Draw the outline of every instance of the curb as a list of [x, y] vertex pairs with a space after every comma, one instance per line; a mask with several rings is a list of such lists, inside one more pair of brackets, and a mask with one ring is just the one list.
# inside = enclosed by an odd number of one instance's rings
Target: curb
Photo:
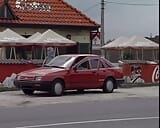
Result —
[[148, 83], [134, 84], [129, 83], [127, 84], [122, 84], [118, 87], [123, 88], [127, 88], [140, 87], [146, 87], [159, 86], [159, 83]]
[[3, 85], [0, 85], [0, 92], [9, 91], [15, 91], [20, 90], [15, 87], [11, 88], [3, 87]]
[[[118, 87], [121, 88], [127, 88], [140, 87], [146, 87], [159, 86], [159, 83], [154, 83], [156, 84], [151, 83], [139, 84], [132, 84], [128, 83], [130, 84], [122, 84]], [[0, 85], [0, 92], [9, 91], [18, 91], [19, 89], [15, 87], [11, 88], [3, 87], [3, 85]]]

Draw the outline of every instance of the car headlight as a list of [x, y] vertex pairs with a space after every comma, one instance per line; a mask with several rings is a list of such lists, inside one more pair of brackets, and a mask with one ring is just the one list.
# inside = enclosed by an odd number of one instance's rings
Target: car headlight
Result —
[[21, 76], [18, 75], [16, 78], [17, 80], [21, 80]]
[[36, 81], [41, 81], [42, 79], [42, 77], [40, 76], [38, 76], [36, 77], [35, 78]]

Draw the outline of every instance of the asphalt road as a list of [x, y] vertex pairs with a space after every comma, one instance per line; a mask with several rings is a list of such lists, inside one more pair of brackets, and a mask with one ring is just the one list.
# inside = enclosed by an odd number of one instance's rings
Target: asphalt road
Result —
[[76, 103], [49, 104], [47, 105], [34, 106], [12, 107], [10, 108], [0, 107], [0, 128], [159, 128], [159, 97], [127, 97], [129, 98], [111, 100], [105, 101], [96, 101]]

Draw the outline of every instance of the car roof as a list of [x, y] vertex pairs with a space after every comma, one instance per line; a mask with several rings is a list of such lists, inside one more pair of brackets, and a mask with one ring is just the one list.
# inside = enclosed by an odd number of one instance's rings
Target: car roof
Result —
[[66, 55], [62, 55], [60, 56], [65, 56], [78, 57], [82, 56], [91, 57], [99, 57], [99, 55], [89, 54], [64, 54]]

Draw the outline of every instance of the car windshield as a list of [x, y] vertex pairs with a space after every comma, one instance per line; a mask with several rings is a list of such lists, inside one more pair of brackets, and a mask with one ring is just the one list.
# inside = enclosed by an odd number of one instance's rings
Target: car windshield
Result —
[[61, 55], [63, 56], [58, 56], [51, 60], [49, 63], [45, 64], [46, 67], [52, 67], [65, 68], [69, 68], [72, 64], [75, 59], [75, 57], [69, 56], [65, 56]]

